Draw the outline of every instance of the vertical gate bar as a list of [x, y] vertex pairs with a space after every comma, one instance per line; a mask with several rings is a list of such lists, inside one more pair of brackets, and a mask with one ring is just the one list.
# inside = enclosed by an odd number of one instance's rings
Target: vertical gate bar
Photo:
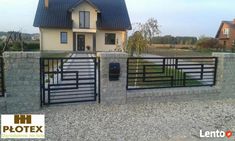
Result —
[[79, 89], [79, 71], [77, 71], [76, 74], [76, 81], [77, 89]]
[[214, 62], [215, 60], [214, 64], [215, 62], [214, 67], [214, 79], [213, 86], [217, 85], [216, 84], [217, 78], [217, 72], [218, 62], [218, 58], [217, 57], [213, 58], [215, 59]]
[[95, 58], [93, 58], [93, 61], [94, 65], [93, 63], [94, 67], [94, 76], [95, 74], [94, 78], [95, 76], [94, 82], [95, 80], [94, 84], [94, 88], [95, 86], [94, 91], [95, 96], [94, 97], [96, 102], [98, 94], [97, 93], [97, 79], [96, 81], [97, 77], [97, 71], [96, 73], [97, 69], [96, 71], [97, 65], [96, 67], [97, 63], [97, 59]]
[[98, 103], [102, 102], [101, 101], [100, 90], [100, 84], [101, 86], [100, 81], [101, 83], [100, 76], [100, 58], [98, 58], [98, 95], [99, 95], [98, 99]]
[[48, 104], [50, 104], [50, 85], [48, 85]]
[[42, 108], [42, 101], [43, 97], [41, 96], [43, 96], [42, 91], [42, 84], [43, 86], [42, 77], [42, 58], [39, 59], [40, 63], [39, 62], [40, 66], [40, 105]]
[[1, 59], [1, 76], [2, 80], [1, 78], [2, 86], [1, 85], [2, 89], [2, 95], [4, 98], [5, 94], [5, 82], [4, 77], [5, 79], [4, 72], [4, 61], [2, 57]]
[[58, 64], [59, 60], [57, 59], [56, 58], [57, 65], [56, 69], [57, 73], [56, 72], [57, 78], [57, 83], [58, 85], [59, 77], [59, 65]]
[[61, 59], [61, 81], [63, 81], [63, 59]]
[[183, 71], [182, 69], [183, 74], [183, 84], [184, 88], [186, 85], [186, 73], [183, 72]]
[[204, 71], [204, 64], [201, 64], [201, 74], [200, 79], [203, 79]]
[[145, 76], [146, 78], [146, 76], [145, 72], [146, 74], [146, 65], [143, 65], [143, 82], [147, 81], [146, 80]]
[[171, 77], [171, 87], [173, 87], [173, 79], [172, 66], [173, 68], [172, 63], [172, 59], [170, 59], [170, 65], [169, 74]]
[[50, 84], [50, 61], [51, 60], [47, 59], [48, 64], [47, 67], [48, 72], [47, 73], [48, 77], [47, 75], [48, 79], [48, 84]]
[[165, 75], [165, 57], [163, 60], [163, 72]]
[[53, 84], [55, 84], [54, 75], [55, 74], [54, 71], [54, 59], [52, 59], [52, 74]]
[[179, 61], [178, 58], [176, 58], [175, 63], [175, 84], [177, 87], [178, 84], [179, 75], [178, 77], [179, 74], [178, 69], [178, 65]]
[[126, 61], [127, 67], [127, 71], [126, 84], [126, 90], [128, 90], [129, 86], [128, 80], [129, 76], [129, 58], [127, 58], [127, 63]]
[[45, 87], [45, 59], [42, 58], [42, 81], [43, 85], [42, 83], [43, 97], [43, 104], [45, 105], [46, 98], [45, 97], [45, 90], [46, 92]]

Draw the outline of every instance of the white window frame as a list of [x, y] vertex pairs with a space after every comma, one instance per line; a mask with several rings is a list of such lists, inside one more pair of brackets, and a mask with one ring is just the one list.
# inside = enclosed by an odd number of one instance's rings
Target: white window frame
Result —
[[228, 28], [224, 28], [223, 33], [225, 35], [229, 35], [230, 33], [230, 29]]

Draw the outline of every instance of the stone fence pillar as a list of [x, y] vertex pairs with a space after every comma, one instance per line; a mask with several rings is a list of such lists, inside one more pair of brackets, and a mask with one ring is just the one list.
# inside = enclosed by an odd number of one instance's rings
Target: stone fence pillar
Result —
[[[127, 59], [128, 55], [126, 53], [114, 52], [100, 52], [102, 53], [98, 53], [98, 55], [100, 58], [100, 87], [101, 103], [108, 104], [125, 104], [126, 102], [126, 93], [127, 93], [126, 89], [127, 71]], [[109, 64], [112, 63], [120, 63], [120, 69], [121, 69], [120, 73], [120, 77], [118, 81], [109, 81]]]
[[40, 109], [40, 53], [30, 52], [6, 52], [3, 54], [5, 66], [5, 77], [6, 99], [6, 105], [7, 113], [16, 113], [29, 112]]
[[221, 93], [221, 97], [228, 98], [235, 98], [235, 53], [213, 53], [214, 58], [215, 57], [218, 57], [217, 77], [217, 82], [216, 86], [220, 89]]

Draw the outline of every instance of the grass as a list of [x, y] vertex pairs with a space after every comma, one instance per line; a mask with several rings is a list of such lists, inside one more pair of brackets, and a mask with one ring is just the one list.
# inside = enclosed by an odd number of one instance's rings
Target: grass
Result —
[[224, 50], [221, 49], [219, 50], [207, 48], [184, 48], [182, 45], [182, 48], [178, 47], [179, 48], [160, 47], [155, 47], [157, 46], [153, 44], [152, 46], [146, 48], [146, 51], [145, 49], [144, 53], [148, 53], [150, 54], [162, 56], [169, 57], [201, 57], [211, 57], [213, 52], [230, 52], [231, 54], [231, 50], [228, 49]]
[[187, 57], [185, 56], [190, 57], [208, 57], [212, 56], [212, 51], [208, 50], [200, 50], [186, 49], [182, 49], [166, 48], [167, 49], [162, 48], [148, 47], [145, 52], [146, 53], [148, 53], [161, 56], [170, 57], [174, 57], [178, 56]]
[[[163, 66], [159, 66], [149, 61], [139, 59], [139, 62], [135, 61], [129, 63], [129, 73], [133, 73], [128, 75], [134, 79], [128, 79], [129, 86], [135, 86], [139, 88], [151, 88], [155, 87], [159, 88], [170, 87], [177, 87], [188, 86], [201, 85], [201, 82], [193, 79], [191, 76], [187, 75], [181, 70], [176, 69], [170, 66], [163, 68]], [[184, 81], [184, 77], [189, 80]]]

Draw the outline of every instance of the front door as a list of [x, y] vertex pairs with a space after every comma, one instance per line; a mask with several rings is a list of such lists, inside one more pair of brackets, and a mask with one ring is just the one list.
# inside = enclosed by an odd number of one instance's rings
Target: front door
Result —
[[85, 51], [85, 35], [77, 35], [77, 51]]

